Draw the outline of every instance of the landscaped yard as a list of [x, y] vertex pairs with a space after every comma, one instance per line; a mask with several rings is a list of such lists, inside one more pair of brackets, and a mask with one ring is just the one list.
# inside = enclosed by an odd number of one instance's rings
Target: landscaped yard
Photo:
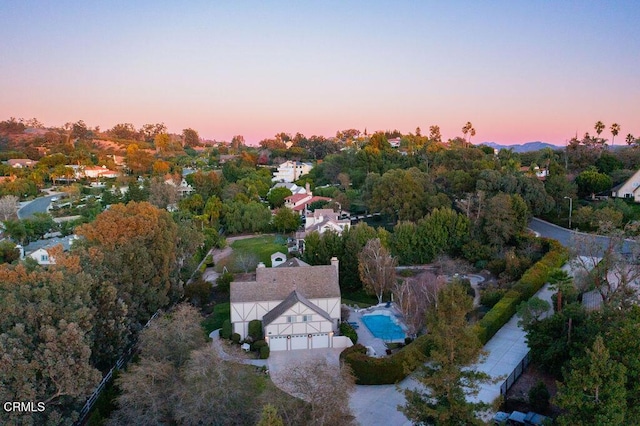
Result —
[[210, 316], [209, 316], [202, 321], [202, 326], [205, 331], [207, 336], [214, 330], [221, 328], [224, 321], [230, 318], [230, 303], [219, 303], [215, 305], [213, 311]]
[[367, 294], [364, 290], [359, 290], [361, 291], [355, 292], [342, 294], [342, 304], [351, 305], [357, 305], [361, 308], [369, 307], [378, 304], [378, 300], [375, 296]]
[[287, 253], [287, 249], [283, 237], [279, 236], [268, 235], [234, 241], [231, 245], [233, 252], [231, 255], [219, 261], [216, 266], [216, 271], [221, 272], [226, 265], [228, 271], [235, 273], [245, 272], [241, 263], [246, 262], [251, 265], [247, 271], [255, 270], [256, 262], [263, 262], [266, 267], [271, 267], [271, 263], [270, 256], [276, 252]]

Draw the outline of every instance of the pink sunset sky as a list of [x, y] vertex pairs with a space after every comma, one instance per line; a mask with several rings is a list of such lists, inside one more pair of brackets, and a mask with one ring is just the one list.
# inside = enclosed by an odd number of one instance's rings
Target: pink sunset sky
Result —
[[0, 3], [0, 119], [36, 117], [49, 126], [82, 120], [103, 130], [127, 121], [139, 127], [146, 123], [164, 122], [172, 133], [191, 126], [207, 139], [228, 140], [239, 133], [251, 144], [280, 132], [331, 135], [341, 129], [414, 131], [418, 126], [427, 134], [429, 125], [438, 124], [445, 139], [461, 135], [461, 127], [470, 120], [478, 132], [474, 142], [521, 143], [538, 140], [561, 145], [577, 133], [594, 132], [593, 124], [600, 119], [608, 126], [602, 137], [611, 138], [608, 128], [615, 121], [623, 128], [615, 143], [622, 143], [628, 132], [640, 138], [640, 32], [636, 31], [640, 10], [638, 1], [572, 1], [418, 2], [338, 1], [316, 2], [183, 2], [141, 1], [135, 2], [25, 1], [11, 0]]

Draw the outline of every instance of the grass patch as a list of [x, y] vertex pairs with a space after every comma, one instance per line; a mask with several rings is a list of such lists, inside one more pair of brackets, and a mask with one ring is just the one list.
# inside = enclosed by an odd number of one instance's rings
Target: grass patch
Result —
[[225, 320], [230, 319], [230, 303], [220, 303], [215, 305], [212, 313], [208, 317], [203, 320], [201, 324], [206, 333], [207, 336], [214, 330], [221, 328], [222, 324]]
[[379, 303], [376, 297], [368, 294], [363, 290], [349, 293], [342, 293], [342, 304], [353, 305], [357, 304], [359, 307], [364, 308], [376, 305]]
[[[231, 245], [233, 252], [231, 255], [219, 261], [216, 267], [216, 271], [222, 272], [225, 265], [230, 272], [237, 273], [244, 272], [237, 264], [236, 259], [240, 256], [247, 254], [254, 255], [258, 262], [263, 262], [266, 267], [271, 267], [271, 255], [276, 252], [287, 253], [287, 247], [278, 240], [282, 240], [282, 237], [272, 236], [262, 236], [234, 241]], [[250, 270], [255, 270], [255, 266], [249, 269]]]

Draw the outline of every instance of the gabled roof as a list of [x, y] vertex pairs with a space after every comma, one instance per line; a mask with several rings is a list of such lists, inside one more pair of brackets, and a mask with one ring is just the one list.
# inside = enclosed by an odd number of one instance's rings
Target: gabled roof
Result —
[[271, 323], [283, 314], [297, 303], [301, 303], [320, 315], [329, 321], [333, 321], [329, 314], [308, 300], [296, 290], [294, 290], [289, 294], [286, 299], [263, 316], [263, 325], [265, 326]]
[[246, 282], [231, 282], [230, 301], [234, 303], [269, 301], [283, 301], [292, 291], [296, 290], [308, 299], [331, 298], [340, 298], [340, 291], [338, 279], [338, 269], [336, 265], [319, 265], [315, 266], [283, 267], [272, 268], [258, 267], [256, 271], [256, 281]]

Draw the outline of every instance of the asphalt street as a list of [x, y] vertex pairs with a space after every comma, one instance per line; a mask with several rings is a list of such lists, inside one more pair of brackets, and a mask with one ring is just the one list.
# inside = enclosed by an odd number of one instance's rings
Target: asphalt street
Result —
[[59, 194], [57, 195], [51, 195], [37, 198], [20, 208], [17, 213], [19, 219], [24, 219], [28, 218], [32, 216], [36, 213], [47, 213], [47, 208], [51, 202], [52, 198], [61, 196]]
[[[588, 240], [594, 241], [600, 246], [600, 253], [603, 253], [610, 242], [610, 237], [595, 235], [569, 230], [542, 220], [533, 217], [529, 223], [529, 229], [537, 233], [541, 236], [558, 240], [561, 244], [570, 249], [575, 250], [581, 255], [591, 256], [597, 254], [590, 250]], [[630, 253], [633, 242], [627, 240], [622, 248], [622, 253]], [[585, 237], [587, 240], [581, 239], [581, 241], [577, 241], [576, 236]]]

